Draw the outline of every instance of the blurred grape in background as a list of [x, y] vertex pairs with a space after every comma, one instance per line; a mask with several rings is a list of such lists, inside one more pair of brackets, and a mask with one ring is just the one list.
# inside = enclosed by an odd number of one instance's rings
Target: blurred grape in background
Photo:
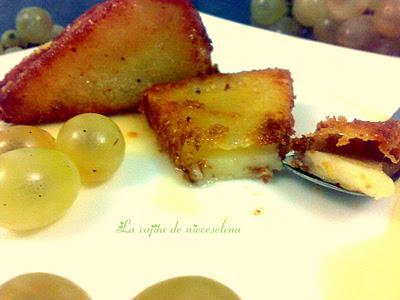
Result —
[[347, 47], [400, 57], [400, 0], [251, 0], [251, 21], [253, 25], [274, 31], [303, 37]]
[[49, 41], [59, 34], [65, 26], [71, 22], [84, 11], [95, 4], [102, 1], [96, 0], [57, 1], [55, 0], [24, 0], [20, 1], [12, 0], [0, 0], [0, 17], [1, 43], [0, 52], [10, 53], [26, 48], [39, 45]]
[[27, 7], [36, 6], [41, 7], [49, 11], [55, 23], [58, 23], [65, 26], [71, 22], [84, 11], [95, 4], [101, 2], [100, 0], [71, 0], [67, 1], [49, 0], [0, 0], [0, 28], [2, 32], [10, 28], [15, 27], [15, 19], [18, 13], [22, 8]]
[[[196, 8], [203, 12], [245, 24], [249, 24], [277, 32], [333, 44], [394, 56], [400, 56], [400, 0], [192, 0]], [[63, 28], [85, 11], [102, 0], [76, 0], [68, 1], [46, 0], [0, 0], [0, 22], [1, 38], [0, 53], [4, 52], [8, 53], [45, 43], [59, 35]]]

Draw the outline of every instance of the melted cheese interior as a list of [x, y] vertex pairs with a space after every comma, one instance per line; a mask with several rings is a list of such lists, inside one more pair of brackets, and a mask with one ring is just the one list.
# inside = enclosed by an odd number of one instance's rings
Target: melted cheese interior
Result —
[[210, 150], [205, 153], [201, 153], [200, 157], [204, 157], [202, 166], [195, 165], [190, 171], [191, 173], [191, 177], [195, 176], [197, 181], [204, 182], [216, 180], [237, 178], [260, 177], [266, 176], [266, 178], [272, 176], [272, 170], [280, 170], [282, 167], [282, 163], [276, 145], [268, 145], [266, 146], [254, 146], [229, 150], [217, 149]]
[[346, 189], [353, 191], [361, 192], [376, 199], [388, 197], [394, 194], [395, 190], [395, 186], [393, 181], [388, 175], [383, 172], [381, 164], [374, 162], [366, 161], [362, 161], [333, 154], [315, 151], [307, 151], [304, 155], [303, 161], [309, 169], [308, 171], [312, 174], [330, 183], [337, 184]]

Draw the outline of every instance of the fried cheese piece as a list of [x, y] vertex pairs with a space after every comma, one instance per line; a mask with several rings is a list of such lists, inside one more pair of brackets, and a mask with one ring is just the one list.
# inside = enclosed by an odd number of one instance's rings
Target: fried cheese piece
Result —
[[333, 117], [319, 123], [314, 133], [293, 140], [293, 149], [297, 152], [294, 165], [324, 180], [338, 185], [349, 190], [360, 192], [377, 199], [391, 196], [395, 191], [394, 183], [390, 176], [398, 172], [400, 168], [400, 122], [392, 120], [381, 122], [372, 122], [357, 120], [349, 122], [343, 117]]
[[395, 191], [395, 186], [391, 178], [384, 172], [380, 163], [372, 161], [365, 161], [329, 153], [310, 150], [305, 152], [303, 158], [303, 162], [308, 168], [309, 172], [327, 182], [338, 184], [345, 189], [363, 193], [377, 199], [391, 196]]
[[176, 166], [183, 170], [189, 180], [200, 184], [217, 180], [236, 178], [259, 177], [267, 181], [272, 175], [272, 171], [281, 169], [282, 165], [281, 161], [288, 151], [294, 124], [292, 113], [294, 102], [291, 77], [289, 71], [277, 69], [269, 69], [231, 74], [216, 74], [198, 77], [173, 83], [155, 86], [145, 92], [141, 107], [150, 125], [154, 129], [163, 150], [167, 152]]
[[210, 56], [212, 48], [198, 13], [193, 7], [190, 0], [109, 0], [95, 6], [81, 16], [54, 41], [40, 48], [9, 72], [0, 84], [0, 116], [2, 120], [13, 123], [32, 124], [55, 121], [63, 121], [77, 114], [87, 112], [95, 112], [103, 114], [112, 114], [136, 108], [143, 91], [156, 83], [164, 83], [212, 71]]

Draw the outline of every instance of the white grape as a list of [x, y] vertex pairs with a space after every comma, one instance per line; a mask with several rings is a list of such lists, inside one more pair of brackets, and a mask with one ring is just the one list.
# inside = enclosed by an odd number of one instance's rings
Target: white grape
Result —
[[34, 147], [47, 148], [51, 149], [55, 147], [55, 139], [46, 131], [37, 127], [32, 126], [19, 125], [15, 126], [11, 126], [0, 131], [0, 155], [2, 153], [20, 148]]
[[343, 21], [352, 18], [359, 16], [370, 6], [371, 0], [325, 0], [329, 13], [332, 18]]
[[32, 300], [36, 299], [45, 300], [89, 300], [91, 299], [87, 293], [80, 287], [71, 281], [60, 276], [48, 273], [27, 273], [13, 278], [4, 283], [0, 287], [0, 300], [26, 300], [28, 299]]
[[358, 17], [348, 20], [339, 26], [336, 36], [338, 44], [348, 47], [359, 49], [365, 49], [369, 47], [379, 36], [372, 23], [372, 16], [363, 15]]
[[288, 9], [286, 2], [286, 0], [252, 0], [251, 4], [251, 8], [252, 22], [256, 25], [270, 25], [276, 22], [283, 17], [287, 13]]
[[67, 154], [76, 164], [80, 172], [83, 183], [93, 184], [102, 182], [110, 178], [120, 166], [123, 160], [125, 153], [125, 140], [118, 126], [110, 119], [102, 115], [91, 113], [76, 116], [66, 122], [59, 131], [57, 138], [57, 148]]
[[321, 20], [314, 25], [313, 31], [314, 37], [315, 39], [323, 42], [330, 43], [334, 44], [336, 41], [336, 36], [338, 28], [340, 25], [340, 23], [330, 18], [326, 18]]
[[0, 226], [17, 231], [26, 231], [41, 228], [50, 224], [62, 217], [77, 197], [80, 186], [80, 179], [78, 170], [72, 161], [64, 154], [56, 150], [41, 148], [23, 148], [7, 152], [0, 155]]
[[299, 24], [292, 18], [286, 16], [286, 17], [281, 18], [280, 20], [273, 24], [267, 27], [269, 29], [276, 32], [286, 34], [292, 35], [296, 36], [299, 32], [300, 28]]
[[226, 286], [214, 280], [205, 277], [197, 276], [183, 276], [169, 279], [158, 283], [146, 289], [134, 298], [133, 300], [149, 300], [168, 299], [203, 300], [240, 300], [239, 296], [236, 293]]
[[400, 40], [393, 40], [382, 38], [380, 38], [372, 44], [368, 50], [381, 54], [383, 54], [393, 56], [400, 56]]
[[38, 7], [29, 7], [21, 9], [16, 18], [16, 27], [18, 34], [22, 40], [28, 43], [38, 44], [42, 44], [47, 42], [51, 39], [51, 35], [53, 26], [52, 18], [48, 12], [42, 8]]
[[18, 47], [26, 45], [20, 38], [16, 30], [8, 30], [4, 32], [1, 37], [1, 43], [5, 48]]
[[327, 9], [324, 0], [294, 0], [293, 5], [293, 9], [292, 13], [296, 20], [301, 24], [305, 26], [313, 26], [322, 19], [324, 19], [327, 15]]
[[378, 6], [381, 1], [382, 0], [370, 0], [370, 4], [368, 5], [368, 9], [375, 11], [376, 10]]
[[392, 39], [396, 39], [400, 38], [400, 0], [381, 0], [379, 4], [376, 9], [375, 13], [373, 17], [374, 26], [383, 36]]
[[58, 24], [54, 24], [52, 30], [52, 34], [51, 32], [52, 39], [56, 38], [58, 36], [64, 31], [64, 27]]

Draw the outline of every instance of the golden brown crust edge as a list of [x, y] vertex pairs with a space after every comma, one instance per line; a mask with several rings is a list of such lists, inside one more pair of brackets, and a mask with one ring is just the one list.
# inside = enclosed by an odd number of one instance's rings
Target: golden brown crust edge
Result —
[[345, 117], [340, 116], [338, 117], [329, 117], [324, 121], [319, 122], [314, 133], [297, 138], [292, 140], [292, 146], [293, 150], [302, 153], [308, 150], [322, 151], [327, 152], [365, 159], [380, 161], [388, 160], [392, 163], [396, 163], [400, 162], [400, 121], [390, 120], [382, 122], [377, 122], [363, 121], [355, 119], [351, 122], [347, 121]]
[[287, 94], [286, 96], [290, 101], [289, 109], [286, 115], [282, 118], [276, 118], [276, 116], [265, 116], [265, 120], [258, 133], [258, 144], [262, 145], [275, 144], [279, 145], [279, 154], [282, 160], [291, 149], [291, 138], [295, 133], [294, 127], [295, 123], [292, 111], [293, 111], [295, 98], [293, 88], [293, 80], [290, 71], [285, 69], [267, 69], [265, 70], [273, 74], [277, 77], [275, 78], [287, 87]]
[[[172, 101], [165, 105], [158, 105], [157, 102], [150, 99], [152, 94], [181, 87], [186, 85], [196, 78], [201, 81], [213, 78], [223, 77], [232, 74], [223, 74], [218, 73], [207, 76], [203, 75], [165, 84], [156, 85], [146, 91], [138, 109], [145, 114], [151, 128], [157, 133], [157, 137], [161, 146], [169, 155], [177, 167], [182, 168], [186, 173], [187, 158], [180, 157], [183, 147], [190, 147], [196, 150], [196, 145], [200, 145], [204, 139], [213, 140], [218, 139], [219, 134], [224, 134], [220, 131], [206, 132], [207, 137], [191, 130], [188, 125], [189, 120], [181, 120], [179, 126], [182, 133], [179, 137], [172, 139], [171, 126], [163, 119], [176, 119], [173, 117], [165, 117], [168, 115], [179, 114], [180, 105]], [[294, 105], [293, 87], [292, 86], [293, 81], [288, 70], [276, 69], [268, 69], [263, 71], [273, 72], [277, 79], [284, 81], [288, 88], [288, 97], [290, 100], [289, 111], [283, 118], [277, 119], [276, 116], [266, 115], [264, 121], [259, 128], [255, 128], [254, 143], [260, 145], [279, 144], [279, 155], [283, 159], [290, 149], [291, 141], [291, 137], [294, 133], [294, 119], [292, 113]], [[255, 71], [245, 71], [234, 74], [250, 73]]]
[[[138, 105], [132, 106], [120, 105], [111, 108], [103, 104], [87, 104], [77, 107], [72, 107], [56, 102], [50, 111], [42, 112], [38, 114], [34, 111], [21, 113], [20, 105], [24, 100], [24, 95], [19, 95], [29, 79], [38, 77], [42, 70], [51, 65], [56, 58], [63, 55], [67, 51], [74, 51], [79, 44], [93, 29], [96, 23], [104, 19], [111, 10], [118, 8], [123, 8], [128, 3], [136, 0], [108, 0], [94, 6], [79, 17], [58, 37], [53, 41], [41, 47], [25, 58], [7, 74], [0, 83], [0, 119], [6, 122], [18, 124], [37, 124], [41, 123], [63, 121], [77, 114], [87, 112], [95, 112], [103, 114], [110, 114], [123, 112], [129, 110], [136, 110]], [[190, 0], [150, 0], [152, 1], [181, 6], [191, 17], [187, 27], [187, 31], [192, 33], [195, 38], [192, 42], [194, 44], [200, 42], [203, 48], [207, 49], [208, 55], [205, 61], [201, 61], [200, 53], [193, 51], [194, 61], [198, 61], [208, 67], [207, 73], [215, 72], [217, 66], [212, 66], [210, 54], [212, 50], [211, 41], [208, 36], [197, 11], [194, 9]]]

